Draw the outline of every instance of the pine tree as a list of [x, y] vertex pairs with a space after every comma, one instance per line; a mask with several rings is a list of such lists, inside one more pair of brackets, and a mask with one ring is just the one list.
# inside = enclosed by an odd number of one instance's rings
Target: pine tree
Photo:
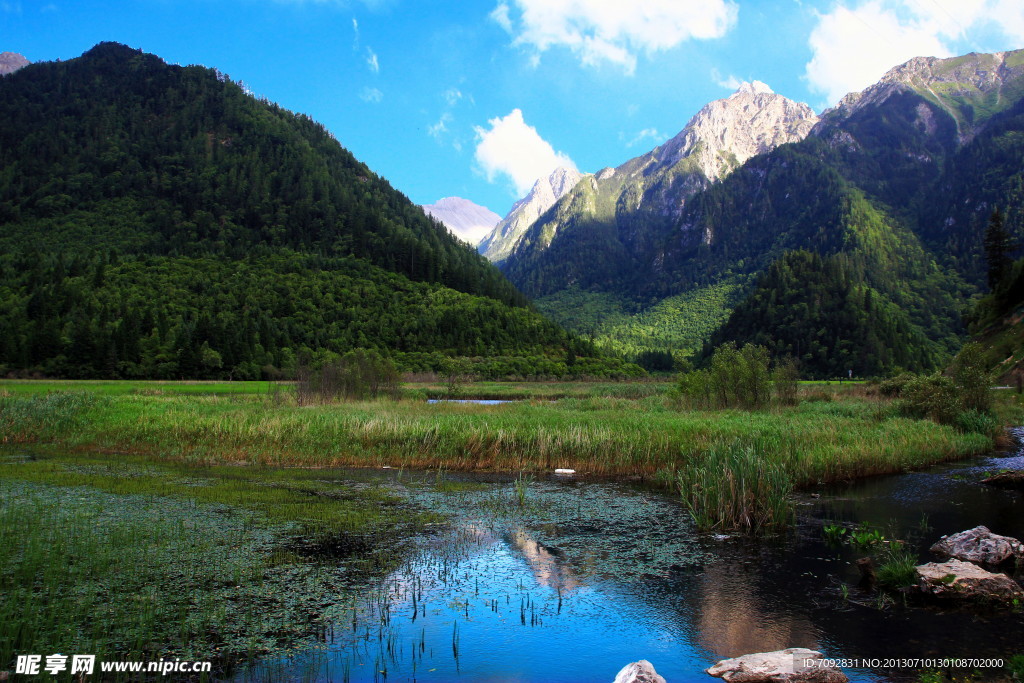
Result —
[[1006, 227], [1004, 217], [997, 207], [990, 216], [984, 239], [984, 246], [987, 265], [987, 280], [990, 290], [994, 290], [1004, 278], [1008, 272], [1012, 262], [1011, 253], [1018, 247], [1013, 241], [1010, 233]]

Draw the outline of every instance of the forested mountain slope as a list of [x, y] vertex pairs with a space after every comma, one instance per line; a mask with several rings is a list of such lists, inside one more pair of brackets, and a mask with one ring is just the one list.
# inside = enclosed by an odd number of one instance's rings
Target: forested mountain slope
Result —
[[350, 154], [319, 123], [252, 96], [213, 68], [169, 66], [158, 58], [118, 44], [105, 43], [70, 61], [32, 64], [0, 80], [0, 282], [0, 369], [60, 375], [158, 377], [259, 376], [262, 367], [285, 368], [297, 355], [362, 347], [461, 354], [563, 354], [568, 339], [563, 331], [537, 314], [499, 271]]
[[[970, 55], [952, 60], [916, 59], [891, 71], [880, 83], [825, 113], [806, 139], [752, 158], [719, 182], [693, 195], [672, 215], [661, 217], [629, 210], [615, 221], [633, 226], [628, 240], [610, 230], [577, 225], [574, 212], [543, 249], [512, 256], [505, 269], [527, 293], [544, 295], [537, 304], [556, 313], [567, 299], [612, 297], [622, 309], [647, 313], [666, 309], [665, 301], [707, 300], [724, 288], [738, 288], [750, 296], [712, 339], [768, 342], [776, 351], [796, 354], [806, 373], [823, 376], [840, 369], [862, 374], [883, 372], [896, 367], [932, 367], [957, 347], [965, 332], [961, 318], [984, 279], [981, 248], [984, 223], [994, 203], [1004, 208], [1012, 225], [1021, 217], [1024, 51], [991, 55]], [[813, 288], [795, 289], [794, 271], [827, 288], [839, 282], [832, 308], [819, 306]], [[688, 333], [709, 327], [679, 318], [678, 349], [696, 351], [710, 338]], [[793, 307], [809, 306], [814, 315], [794, 328]], [[821, 258], [789, 260], [792, 251], [812, 252]], [[870, 289], [871, 311], [885, 315], [867, 314], [864, 303]], [[770, 265], [781, 259], [778, 272], [766, 273]]]

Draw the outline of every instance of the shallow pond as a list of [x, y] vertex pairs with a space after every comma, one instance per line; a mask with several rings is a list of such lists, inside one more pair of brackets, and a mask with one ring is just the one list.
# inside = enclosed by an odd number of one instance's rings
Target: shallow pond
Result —
[[[721, 658], [788, 647], [810, 647], [835, 658], [1002, 657], [1024, 653], [1024, 616], [1018, 611], [946, 609], [908, 605], [859, 589], [855, 560], [869, 553], [848, 544], [828, 545], [821, 530], [825, 524], [872, 525], [888, 539], [901, 538], [918, 550], [921, 561], [931, 561], [927, 548], [942, 535], [985, 524], [998, 533], [1024, 538], [1024, 496], [978, 484], [988, 471], [1024, 468], [1024, 454], [976, 459], [897, 476], [880, 477], [799, 496], [797, 526], [781, 536], [757, 539], [696, 533], [676, 498], [637, 485], [558, 478], [527, 480], [512, 477], [382, 471], [378, 475], [414, 503], [449, 514], [453, 522], [417, 539], [407, 565], [366, 590], [365, 599], [336, 613], [333, 632], [324, 647], [285, 660], [263, 661], [243, 677], [268, 680], [435, 681], [611, 681], [626, 663], [649, 659], [669, 682], [713, 680], [702, 670]], [[848, 668], [852, 680], [918, 680], [916, 669]], [[981, 680], [996, 678], [1002, 671], [988, 670]]]

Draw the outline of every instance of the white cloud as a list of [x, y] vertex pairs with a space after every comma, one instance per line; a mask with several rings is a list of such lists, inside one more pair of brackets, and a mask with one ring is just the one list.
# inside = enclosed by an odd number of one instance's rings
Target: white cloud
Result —
[[[631, 148], [645, 141], [649, 140], [656, 146], [668, 139], [668, 136], [661, 133], [655, 128], [648, 128], [640, 131], [624, 144], [627, 148]], [[624, 135], [619, 136], [624, 139]]]
[[452, 87], [445, 91], [443, 95], [446, 102], [449, 107], [454, 107], [463, 97], [463, 93], [459, 89]]
[[743, 82], [735, 76], [731, 74], [725, 77], [724, 78], [717, 68], [712, 68], [711, 73], [711, 78], [718, 85], [729, 90], [734, 91], [738, 89]]
[[452, 114], [449, 112], [444, 112], [436, 124], [430, 125], [428, 128], [428, 134], [436, 140], [440, 141], [442, 134], [448, 131], [447, 124], [452, 122], [453, 118]]
[[[738, 7], [732, 0], [635, 0], [631, 2], [616, 0], [511, 0], [511, 4], [502, 0], [489, 16], [514, 37], [513, 44], [533, 48], [535, 52], [532, 58], [535, 62], [541, 53], [554, 46], [565, 47], [576, 53], [583, 64], [592, 65], [608, 62], [622, 67], [626, 73], [633, 73], [636, 65], [636, 53], [671, 49], [688, 40], [720, 38], [736, 23]], [[519, 16], [513, 17], [513, 5]]]
[[[811, 33], [808, 43], [814, 55], [806, 67], [805, 76], [813, 89], [824, 94], [831, 105], [848, 92], [861, 90], [875, 82], [891, 68], [916, 56], [947, 57], [967, 49], [984, 50], [970, 39], [981, 28], [993, 29], [1016, 44], [1024, 42], [1024, 13], [1018, 0], [877, 0], [868, 0], [857, 4], [837, 4], [831, 12], [818, 15], [818, 21]], [[970, 46], [966, 49], [956, 44], [965, 42]]]
[[376, 88], [364, 87], [359, 96], [364, 102], [377, 104], [382, 101], [383, 97], [382, 91]]
[[576, 169], [574, 162], [564, 153], [555, 151], [551, 144], [544, 140], [533, 127], [526, 124], [521, 109], [515, 109], [505, 117], [494, 118], [488, 121], [489, 128], [475, 127], [477, 141], [475, 159], [490, 183], [495, 181], [497, 177], [504, 176], [511, 180], [517, 196], [521, 197], [527, 194], [537, 179], [550, 174], [558, 166]]
[[380, 67], [377, 54], [371, 49], [367, 48], [367, 53], [366, 62], [370, 70], [374, 73], [379, 73]]

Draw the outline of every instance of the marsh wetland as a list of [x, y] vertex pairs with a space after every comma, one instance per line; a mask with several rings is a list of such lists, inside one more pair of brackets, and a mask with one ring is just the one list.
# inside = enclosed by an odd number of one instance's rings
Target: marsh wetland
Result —
[[[822, 650], [828, 657], [1010, 657], [1024, 651], [1019, 609], [937, 608], [859, 586], [855, 560], [898, 540], [921, 562], [929, 560], [928, 546], [942, 535], [985, 523], [996, 533], [1024, 537], [1024, 501], [1019, 493], [979, 485], [986, 472], [1024, 469], [1024, 454], [991, 454], [989, 439], [887, 414], [883, 406], [863, 400], [810, 401], [783, 413], [696, 415], [673, 410], [647, 388], [639, 399], [579, 396], [554, 402], [484, 405], [389, 402], [303, 408], [256, 396], [181, 396], [176, 393], [65, 394], [3, 399], [6, 443], [0, 453], [0, 561], [5, 598], [0, 629], [0, 656], [58, 648], [139, 659], [166, 657], [215, 659], [217, 679], [355, 681], [610, 681], [624, 664], [645, 657], [671, 682], [712, 680], [702, 670], [722, 657], [799, 646]], [[794, 484], [788, 525], [756, 535], [726, 529], [698, 530], [693, 513], [670, 483], [691, 454], [736, 443], [779, 459]], [[919, 680], [918, 669], [851, 669], [852, 680]], [[875, 539], [878, 546], [830, 542], [824, 529], [839, 526]], [[950, 672], [980, 680], [1009, 680], [1007, 671]], [[550, 475], [548, 460], [581, 469], [574, 478]], [[858, 466], [892, 473], [851, 480], [844, 473]], [[466, 468], [469, 457], [488, 458], [486, 468]], [[559, 458], [582, 444], [574, 462]]]

